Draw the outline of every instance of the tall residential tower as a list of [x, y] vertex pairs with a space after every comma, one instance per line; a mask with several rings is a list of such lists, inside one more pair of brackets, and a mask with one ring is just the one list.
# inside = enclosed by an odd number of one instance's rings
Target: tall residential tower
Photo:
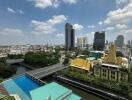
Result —
[[117, 47], [123, 47], [124, 43], [124, 36], [122, 35], [118, 35], [116, 40], [115, 43]]
[[68, 23], [66, 23], [65, 26], [65, 48], [68, 52], [68, 50], [72, 50], [75, 46], [75, 30], [74, 30], [72, 25]]
[[78, 38], [77, 39], [77, 47], [82, 49], [88, 46], [88, 38], [86, 37], [80, 37]]
[[104, 50], [105, 46], [105, 31], [101, 31], [103, 32], [95, 32], [94, 37], [93, 49], [95, 50], [99, 50], [100, 51]]

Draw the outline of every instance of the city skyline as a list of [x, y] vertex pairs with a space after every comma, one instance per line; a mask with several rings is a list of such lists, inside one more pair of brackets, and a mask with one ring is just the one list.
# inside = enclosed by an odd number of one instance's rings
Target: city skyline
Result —
[[130, 39], [132, 39], [131, 35], [132, 29], [132, 23], [131, 25], [132, 19], [131, 20], [132, 14], [132, 0], [97, 0], [44, 0], [21, 0], [23, 1], [14, 0], [10, 1], [6, 0], [1, 0], [0, 3], [0, 45], [3, 44], [7, 45], [16, 44], [48, 44], [46, 43], [53, 44], [64, 44], [65, 38], [65, 33], [64, 26], [66, 22], [68, 22], [72, 24], [75, 30], [75, 36], [77, 37], [86, 36], [88, 37], [88, 41], [89, 43], [93, 43], [93, 39], [95, 31], [106, 31], [106, 40], [113, 41], [116, 39], [117, 35], [121, 35], [120, 34], [124, 35], [125, 41], [125, 42]]

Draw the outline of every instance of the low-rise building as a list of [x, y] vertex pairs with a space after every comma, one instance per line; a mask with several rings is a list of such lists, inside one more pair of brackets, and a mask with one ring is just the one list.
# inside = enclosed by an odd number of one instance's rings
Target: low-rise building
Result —
[[93, 68], [93, 72], [96, 77], [100, 77], [100, 78], [108, 80], [121, 82], [122, 81], [128, 81], [128, 74], [129, 76], [128, 71], [127, 69], [120, 68], [116, 65], [108, 64], [103, 64], [101, 65], [95, 65]]
[[39, 88], [35, 89], [31, 91], [30, 92], [32, 100], [82, 100], [80, 99], [82, 98], [77, 95], [73, 93], [73, 91], [58, 84], [54, 82], [53, 82], [51, 83], [50, 83], [46, 85], [42, 86]]
[[72, 60], [71, 59], [70, 67], [83, 70], [87, 71], [91, 71], [90, 70], [92, 66], [91, 62], [89, 60], [85, 60], [80, 58], [76, 58]]
[[7, 53], [0, 53], [0, 58], [6, 58], [7, 57]]

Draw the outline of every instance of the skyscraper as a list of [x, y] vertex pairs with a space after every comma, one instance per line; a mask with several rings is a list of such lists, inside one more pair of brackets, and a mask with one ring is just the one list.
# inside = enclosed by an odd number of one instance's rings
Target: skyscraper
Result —
[[95, 32], [94, 37], [93, 49], [96, 50], [104, 50], [105, 46], [105, 31], [101, 32]]
[[77, 39], [77, 45], [80, 49], [81, 48], [87, 47], [88, 43], [88, 38], [86, 37], [80, 37], [78, 38]]
[[131, 40], [128, 40], [127, 42], [127, 46], [130, 47], [131, 47]]
[[116, 39], [115, 43], [117, 47], [123, 47], [124, 43], [124, 36], [122, 35], [118, 35]]
[[65, 26], [65, 48], [68, 52], [68, 50], [72, 50], [75, 46], [75, 30], [74, 30], [72, 25], [68, 23], [66, 23]]

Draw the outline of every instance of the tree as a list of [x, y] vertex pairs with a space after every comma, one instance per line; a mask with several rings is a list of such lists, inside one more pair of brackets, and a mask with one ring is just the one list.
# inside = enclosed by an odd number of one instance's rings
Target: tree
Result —
[[16, 73], [16, 68], [12, 66], [7, 65], [3, 63], [0, 63], [0, 77], [3, 78], [7, 78], [11, 76], [15, 73]]
[[40, 68], [40, 67], [44, 67], [55, 64], [59, 62], [59, 58], [58, 53], [54, 52], [39, 52], [33, 53], [35, 52], [30, 52], [26, 54], [24, 60], [25, 63], [33, 67]]
[[23, 55], [21, 54], [16, 54], [18, 55], [12, 54], [8, 54], [8, 58], [11, 59], [19, 59], [23, 58]]

